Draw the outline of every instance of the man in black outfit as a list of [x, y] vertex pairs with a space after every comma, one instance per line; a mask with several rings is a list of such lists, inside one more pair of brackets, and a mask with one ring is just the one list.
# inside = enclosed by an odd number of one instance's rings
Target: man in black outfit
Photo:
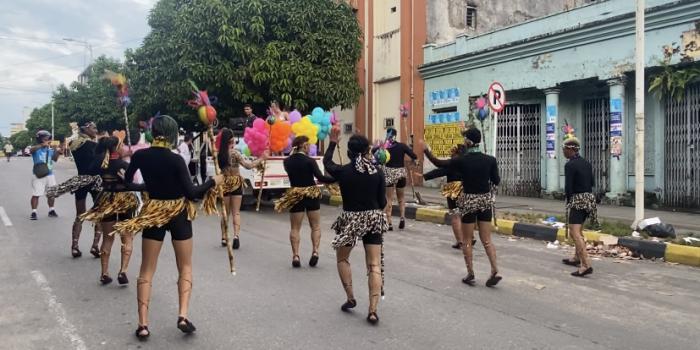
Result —
[[575, 266], [580, 266], [578, 270], [572, 273], [573, 276], [582, 277], [593, 272], [590, 260], [587, 253], [585, 240], [582, 232], [583, 224], [590, 215], [593, 221], [596, 221], [596, 199], [592, 192], [592, 188], [594, 184], [592, 166], [589, 162], [580, 156], [579, 152], [580, 148], [580, 141], [574, 137], [570, 137], [564, 141], [563, 150], [564, 156], [569, 159], [565, 166], [565, 187], [567, 214], [567, 228], [569, 233], [575, 244], [575, 257], [572, 259], [563, 259], [564, 264]]
[[[88, 122], [80, 127], [80, 132], [77, 138], [71, 141], [69, 145], [79, 175], [96, 175], [91, 167], [95, 156], [94, 152], [97, 145], [95, 138], [97, 134], [97, 126], [92, 122]], [[72, 229], [72, 240], [71, 253], [73, 257], [79, 257], [83, 255], [79, 248], [79, 240], [82, 229], [82, 222], [78, 217], [86, 211], [86, 202], [87, 194], [90, 193], [94, 203], [97, 197], [97, 193], [86, 188], [82, 188], [74, 193], [75, 197], [76, 217]], [[94, 238], [90, 253], [96, 258], [100, 258], [100, 252], [98, 246], [102, 233], [98, 225], [96, 225]]]
[[245, 118], [246, 122], [245, 123], [246, 127], [251, 127], [252, 129], [254, 121], [258, 118], [253, 112], [252, 105], [250, 104], [246, 104], [245, 103], [243, 111], [244, 109]]

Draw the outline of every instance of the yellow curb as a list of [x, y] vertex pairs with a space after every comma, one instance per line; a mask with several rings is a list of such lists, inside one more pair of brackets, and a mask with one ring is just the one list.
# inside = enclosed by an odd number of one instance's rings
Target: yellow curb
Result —
[[342, 204], [342, 197], [340, 196], [330, 196], [329, 203], [330, 205], [337, 206], [341, 206]]
[[603, 234], [599, 232], [591, 231], [584, 230], [583, 234], [586, 241], [597, 242], [601, 240], [601, 236], [605, 234]]
[[508, 235], [513, 235], [514, 227], [514, 226], [517, 222], [510, 220], [498, 219], [497, 221], [498, 225], [496, 228], [497, 232], [501, 234]]
[[417, 208], [415, 220], [421, 221], [425, 221], [434, 223], [443, 224], [445, 223], [445, 216], [447, 212], [446, 210], [438, 209], [421, 208]]
[[560, 242], [567, 242], [568, 240], [566, 234], [566, 229], [564, 228], [560, 228], [557, 232], [557, 240]]
[[700, 266], [700, 248], [696, 247], [679, 245], [675, 244], [667, 244], [665, 252], [665, 261], [687, 265], [696, 266]]

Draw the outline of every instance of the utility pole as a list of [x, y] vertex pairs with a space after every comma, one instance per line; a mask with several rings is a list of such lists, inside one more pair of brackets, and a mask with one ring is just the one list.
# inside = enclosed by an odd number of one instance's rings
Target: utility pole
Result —
[[52, 96], [51, 107], [51, 132], [52, 138], [55, 137], [54, 120], [54, 101]]
[[645, 0], [637, 0], [636, 13], [636, 42], [635, 59], [636, 63], [635, 72], [635, 147], [635, 217], [634, 226], [636, 227], [640, 221], [644, 219], [644, 204], [645, 160], [645, 115], [644, 111], [645, 103]]

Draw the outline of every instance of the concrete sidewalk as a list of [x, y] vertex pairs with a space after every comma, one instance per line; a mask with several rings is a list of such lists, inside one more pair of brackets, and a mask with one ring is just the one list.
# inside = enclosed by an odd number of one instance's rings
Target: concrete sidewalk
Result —
[[[537, 198], [515, 197], [500, 195], [496, 196], [496, 206], [497, 210], [520, 214], [526, 214], [565, 215], [564, 203], [561, 201]], [[700, 214], [680, 212], [656, 210], [651, 210], [647, 209], [645, 212], [645, 218], [658, 217], [664, 222], [671, 224], [678, 230], [700, 232]], [[634, 208], [617, 206], [601, 205], [598, 208], [598, 218], [610, 221], [615, 221], [631, 224], [634, 219]], [[416, 191], [420, 193], [422, 198], [427, 202], [444, 205], [446, 200], [439, 194], [439, 188], [416, 187]], [[406, 191], [407, 199], [410, 201], [412, 197], [411, 189], [407, 186]]]

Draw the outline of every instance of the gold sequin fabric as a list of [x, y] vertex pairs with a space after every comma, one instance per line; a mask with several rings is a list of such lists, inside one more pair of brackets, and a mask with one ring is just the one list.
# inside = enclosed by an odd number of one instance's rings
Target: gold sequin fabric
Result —
[[184, 210], [187, 210], [188, 220], [193, 221], [196, 217], [196, 209], [195, 204], [183, 198], [170, 200], [150, 199], [146, 201], [138, 215], [133, 218], [118, 223], [114, 225], [115, 232], [122, 234], [130, 234], [140, 232], [149, 227], [162, 227], [178, 215]]
[[310, 198], [314, 199], [321, 198], [322, 194], [320, 188], [317, 186], [309, 186], [307, 187], [293, 187], [288, 189], [281, 198], [275, 201], [274, 209], [278, 212], [280, 212], [284, 210], [288, 210], [305, 198]]
[[227, 193], [233, 192], [239, 189], [243, 184], [242, 177], [239, 175], [225, 175], [223, 183], [209, 189], [205, 195], [202, 204], [202, 208], [207, 215], [211, 215], [218, 214], [217, 201]]
[[388, 229], [388, 223], [385, 213], [381, 210], [369, 210], [367, 211], [361, 211], [357, 212], [343, 211], [338, 217], [331, 227], [336, 232], [336, 236], [331, 243], [333, 248], [337, 249], [344, 246], [355, 246], [357, 240], [362, 238], [365, 234], [384, 234]]
[[385, 175], [385, 181], [387, 186], [392, 186], [398, 183], [402, 179], [407, 177], [406, 168], [403, 167], [399, 168], [393, 168], [384, 166], [382, 169]]
[[461, 193], [456, 200], [457, 208], [450, 210], [450, 215], [461, 215], [459, 216], [490, 210], [495, 202], [492, 193], [476, 194], [469, 194]]
[[570, 201], [568, 201], [566, 206], [567, 210], [567, 220], [568, 218], [568, 212], [572, 209], [580, 210], [585, 211], [589, 214], [591, 221], [594, 225], [598, 225], [597, 212], [597, 205], [596, 198], [594, 194], [589, 192], [590, 193], [578, 193], [572, 195]]
[[454, 181], [446, 183], [442, 186], [441, 193], [443, 197], [455, 200], [463, 193], [463, 187], [461, 181]]
[[137, 210], [139, 203], [137, 196], [131, 192], [102, 192], [99, 196], [95, 205], [89, 210], [79, 217], [81, 221], [91, 221], [96, 223], [101, 222], [104, 218], [120, 214], [125, 214], [133, 212]]

